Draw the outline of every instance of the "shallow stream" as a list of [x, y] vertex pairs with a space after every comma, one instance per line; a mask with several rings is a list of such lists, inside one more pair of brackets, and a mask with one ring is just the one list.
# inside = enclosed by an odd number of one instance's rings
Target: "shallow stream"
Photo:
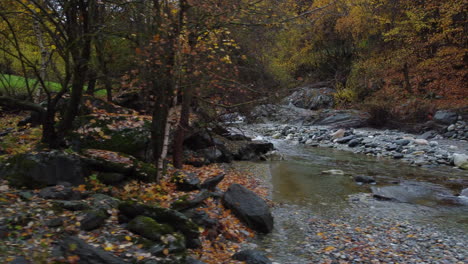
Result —
[[[316, 233], [314, 221], [332, 221], [340, 219], [346, 223], [356, 221], [359, 225], [368, 223], [385, 229], [386, 223], [395, 222], [419, 226], [418, 228], [430, 227], [429, 232], [448, 232], [463, 236], [468, 234], [468, 200], [456, 196], [462, 189], [468, 187], [468, 172], [448, 167], [426, 169], [418, 167], [413, 167], [399, 161], [383, 159], [331, 149], [307, 147], [291, 144], [285, 141], [276, 141], [275, 146], [285, 156], [285, 160], [253, 165], [264, 169], [266, 181], [271, 185], [271, 198], [276, 204], [273, 213], [275, 220], [275, 229], [272, 234], [261, 236], [255, 242], [260, 248], [267, 251], [274, 260], [280, 263], [309, 263], [313, 258], [307, 255], [315, 249], [311, 239]], [[394, 195], [397, 199], [390, 201], [375, 200], [372, 196], [372, 189], [384, 188], [384, 194]], [[376, 184], [359, 184], [354, 181], [354, 177], [359, 175], [370, 176], [376, 180]], [[335, 175], [322, 172], [332, 170], [343, 170], [344, 175]]]

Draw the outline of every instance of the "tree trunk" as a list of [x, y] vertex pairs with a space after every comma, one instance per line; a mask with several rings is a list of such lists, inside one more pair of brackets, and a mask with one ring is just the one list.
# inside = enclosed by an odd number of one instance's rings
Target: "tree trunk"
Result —
[[[47, 72], [47, 68], [49, 52], [47, 50], [44, 43], [43, 33], [41, 29], [37, 20], [35, 20], [33, 24], [33, 27], [37, 40], [40, 51], [41, 57], [39, 73], [41, 79], [44, 81], [46, 80]], [[47, 87], [43, 87], [42, 83], [40, 81], [40, 86], [36, 91], [35, 98], [34, 102], [40, 102], [41, 98], [42, 91], [46, 91], [44, 90], [48, 88]]]
[[89, 95], [93, 96], [95, 92], [95, 90], [97, 79], [97, 75], [94, 70], [93, 70], [89, 72], [88, 77], [89, 77], [88, 86], [86, 92], [87, 95]]
[[412, 90], [410, 82], [409, 72], [409, 68], [408, 63], [405, 63], [403, 68], [404, 80], [404, 85], [405, 89], [407, 92], [412, 93]]
[[166, 132], [166, 128], [168, 125], [168, 117], [170, 105], [170, 84], [166, 84], [165, 87], [155, 88], [155, 90], [159, 90], [155, 104], [153, 112], [152, 128], [151, 133], [153, 149], [153, 154], [155, 162], [156, 170], [156, 175], [153, 175], [150, 181], [159, 182], [162, 174], [161, 163], [162, 165], [164, 160], [163, 155], [164, 143]]
[[180, 115], [180, 119], [178, 124], [176, 133], [174, 138], [173, 153], [173, 159], [174, 167], [180, 169], [183, 167], [183, 143], [185, 138], [185, 134], [189, 129], [189, 125], [190, 107], [192, 99], [192, 88], [190, 84], [184, 92], [182, 100], [182, 106]]

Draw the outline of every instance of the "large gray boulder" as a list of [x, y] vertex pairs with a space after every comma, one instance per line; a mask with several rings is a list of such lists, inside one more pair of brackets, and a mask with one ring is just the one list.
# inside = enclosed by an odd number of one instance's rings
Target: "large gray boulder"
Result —
[[332, 108], [334, 105], [334, 99], [333, 95], [335, 90], [330, 88], [324, 87], [319, 88], [311, 87], [303, 87], [296, 91], [285, 99], [284, 102], [288, 104], [291, 104], [299, 108], [307, 109], [312, 110], [317, 110], [327, 108]]
[[273, 219], [269, 207], [265, 201], [256, 194], [239, 184], [233, 184], [228, 188], [223, 197], [223, 202], [225, 206], [233, 211], [233, 213], [249, 227], [256, 231], [263, 233], [268, 233], [272, 231], [273, 227]]
[[85, 178], [89, 173], [81, 160], [79, 156], [59, 151], [51, 151], [49, 152], [41, 152], [37, 153], [21, 154], [14, 156], [6, 161], [4, 165], [0, 167], [0, 177], [9, 180], [10, 184], [16, 187], [38, 188], [51, 185], [55, 185], [66, 182], [76, 185], [84, 184]]
[[458, 118], [458, 114], [454, 112], [446, 110], [440, 110], [436, 112], [433, 118], [434, 121], [441, 124], [448, 125], [456, 123], [456, 122]]

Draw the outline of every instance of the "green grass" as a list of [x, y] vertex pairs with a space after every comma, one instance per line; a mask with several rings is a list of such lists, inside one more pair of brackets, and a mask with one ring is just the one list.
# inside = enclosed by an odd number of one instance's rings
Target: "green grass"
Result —
[[[28, 83], [31, 89], [36, 86], [38, 86], [36, 79], [30, 79], [26, 80], [24, 77], [13, 75], [4, 74], [0, 74], [0, 93], [18, 95], [27, 94], [27, 83]], [[61, 83], [46, 81], [45, 83], [48, 89], [53, 92], [57, 92], [61, 90]], [[95, 92], [95, 96], [105, 96], [107, 91], [103, 90], [99, 90]], [[85, 90], [87, 89], [87, 86], [84, 86]]]

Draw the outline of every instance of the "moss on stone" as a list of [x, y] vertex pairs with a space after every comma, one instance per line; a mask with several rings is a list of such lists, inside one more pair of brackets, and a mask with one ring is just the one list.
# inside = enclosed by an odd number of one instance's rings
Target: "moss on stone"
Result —
[[46, 183], [41, 182], [34, 180], [31, 176], [31, 172], [40, 166], [38, 162], [25, 154], [21, 154], [13, 157], [7, 160], [5, 164], [10, 164], [5, 166], [4, 166], [0, 173], [4, 178], [8, 180], [11, 185], [15, 187], [23, 187], [25, 186], [31, 188], [41, 188], [46, 186]]
[[139, 216], [134, 219], [128, 223], [128, 229], [133, 232], [153, 241], [160, 241], [161, 236], [174, 232], [171, 226], [165, 224], [161, 224], [157, 222], [153, 219], [149, 217], [143, 216]]

